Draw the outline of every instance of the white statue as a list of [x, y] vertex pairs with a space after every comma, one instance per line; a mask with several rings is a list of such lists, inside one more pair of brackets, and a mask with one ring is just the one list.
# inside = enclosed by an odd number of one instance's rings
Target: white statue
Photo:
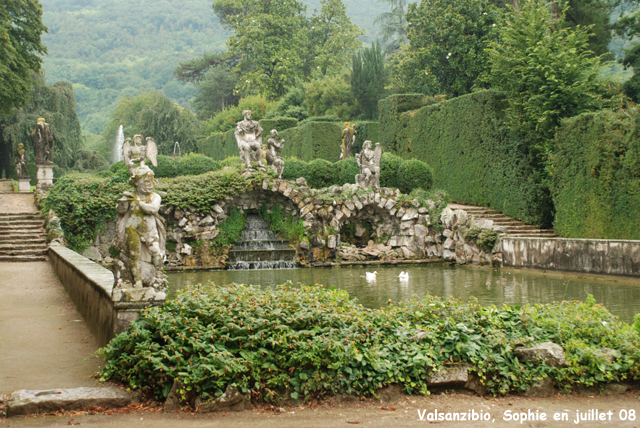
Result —
[[[138, 289], [149, 287], [161, 292], [166, 289], [166, 278], [162, 271], [163, 261], [166, 250], [166, 232], [164, 221], [158, 213], [161, 203], [161, 197], [154, 190], [154, 172], [142, 162], [142, 165], [134, 169], [130, 177], [129, 181], [135, 188], [134, 192], [124, 192], [124, 196], [118, 200], [115, 246], [121, 253], [118, 273], [116, 277], [116, 288], [127, 289]], [[148, 295], [156, 296], [154, 292]]]
[[249, 170], [252, 162], [256, 162], [261, 167], [263, 166], [262, 161], [262, 132], [263, 130], [258, 122], [251, 119], [252, 110], [244, 110], [242, 113], [244, 120], [238, 122], [235, 130], [235, 134], [240, 154], [241, 160]]
[[273, 168], [276, 172], [278, 174], [278, 178], [281, 178], [284, 168], [284, 161], [280, 155], [283, 149], [284, 144], [285, 140], [283, 139], [278, 143], [276, 139], [278, 135], [277, 130], [274, 129], [270, 131], [271, 137], [268, 141], [268, 144], [266, 156], [267, 164]]
[[153, 137], [146, 137], [146, 146], [142, 145], [143, 136], [137, 133], [133, 138], [133, 145], [131, 145], [131, 138], [126, 138], [122, 146], [124, 162], [129, 169], [130, 174], [132, 174], [135, 167], [135, 162], [139, 162], [141, 167], [144, 165], [144, 161], [147, 157], [155, 167], [157, 164], [158, 149]]
[[382, 148], [379, 142], [375, 144], [375, 149], [371, 149], [372, 142], [370, 140], [366, 140], [363, 144], [362, 151], [355, 156], [360, 170], [360, 174], [356, 175], [356, 184], [362, 188], [379, 188], [380, 170], [380, 165], [382, 153]]

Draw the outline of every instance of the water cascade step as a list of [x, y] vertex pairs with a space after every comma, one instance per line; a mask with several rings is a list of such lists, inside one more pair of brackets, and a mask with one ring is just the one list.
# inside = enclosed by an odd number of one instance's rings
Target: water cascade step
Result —
[[266, 269], [289, 269], [297, 267], [296, 252], [291, 246], [288, 241], [277, 238], [274, 232], [269, 229], [269, 224], [260, 216], [256, 214], [248, 214], [241, 239], [236, 243], [229, 253], [229, 265], [228, 269], [233, 270]]

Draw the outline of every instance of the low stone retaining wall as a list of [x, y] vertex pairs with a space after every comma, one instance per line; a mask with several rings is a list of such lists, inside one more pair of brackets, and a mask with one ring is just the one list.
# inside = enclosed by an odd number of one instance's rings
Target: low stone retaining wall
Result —
[[149, 304], [139, 302], [129, 303], [113, 302], [111, 295], [114, 281], [112, 272], [81, 255], [65, 247], [59, 246], [50, 246], [49, 251], [50, 261], [66, 290], [89, 327], [92, 333], [102, 346], [106, 345], [114, 336], [128, 327], [133, 321], [139, 317], [140, 310]]
[[498, 252], [502, 253], [502, 266], [507, 267], [516, 267], [559, 270], [567, 271], [640, 277], [640, 241], [549, 238], [523, 238], [505, 237], [500, 240]]

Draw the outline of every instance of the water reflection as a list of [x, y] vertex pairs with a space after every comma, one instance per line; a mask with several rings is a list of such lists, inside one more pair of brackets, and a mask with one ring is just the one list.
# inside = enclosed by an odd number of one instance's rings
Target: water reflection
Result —
[[[353, 267], [241, 271], [212, 271], [172, 272], [168, 273], [171, 298], [179, 290], [190, 284], [207, 283], [211, 281], [217, 284], [240, 283], [273, 286], [289, 281], [306, 284], [320, 284], [345, 290], [366, 307], [374, 308], [384, 306], [389, 299], [396, 301], [410, 298], [415, 295], [421, 296], [430, 295], [460, 298], [467, 301], [475, 297], [483, 305], [497, 304], [520, 305], [526, 303], [546, 303], [565, 300], [585, 300], [588, 294], [593, 294], [597, 302], [605, 305], [607, 309], [625, 321], [631, 322], [634, 314], [640, 313], [640, 280], [611, 279], [540, 272], [431, 264], [410, 266], [376, 266], [376, 281], [366, 281], [366, 271], [373, 272], [375, 268]], [[403, 271], [410, 273], [408, 280], [401, 280], [398, 275]]]

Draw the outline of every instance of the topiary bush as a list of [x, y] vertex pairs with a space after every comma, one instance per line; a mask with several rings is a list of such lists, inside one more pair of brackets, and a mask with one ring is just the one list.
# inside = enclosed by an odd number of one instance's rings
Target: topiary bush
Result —
[[300, 160], [296, 158], [285, 159], [285, 165], [283, 173], [282, 178], [287, 180], [294, 181], [300, 177], [308, 177], [309, 174], [308, 163]]
[[380, 185], [383, 187], [394, 188], [398, 188], [398, 171], [400, 166], [403, 161], [402, 158], [387, 152], [383, 152], [381, 160]]
[[[335, 165], [330, 162], [323, 159], [317, 159], [308, 163], [308, 174], [307, 181], [310, 187], [315, 188], [323, 188], [328, 187], [334, 184], [337, 178]], [[286, 161], [285, 163], [285, 169], [286, 167]]]
[[398, 187], [402, 193], [409, 193], [414, 189], [420, 188], [424, 190], [428, 190], [431, 189], [433, 182], [433, 174], [431, 168], [425, 163], [416, 159], [410, 159], [400, 163], [398, 168], [397, 181]]

